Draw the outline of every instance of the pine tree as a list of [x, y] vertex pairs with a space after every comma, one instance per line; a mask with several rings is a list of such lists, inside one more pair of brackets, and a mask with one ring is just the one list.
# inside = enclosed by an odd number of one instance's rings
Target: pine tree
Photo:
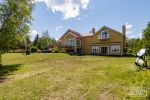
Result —
[[39, 35], [37, 34], [33, 42], [33, 45], [36, 46], [38, 45]]

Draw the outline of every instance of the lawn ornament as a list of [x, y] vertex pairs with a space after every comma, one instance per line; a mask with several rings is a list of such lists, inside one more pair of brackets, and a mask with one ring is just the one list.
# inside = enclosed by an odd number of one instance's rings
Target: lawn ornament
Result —
[[141, 49], [137, 54], [138, 57], [141, 57], [145, 55], [146, 53], [146, 49]]
[[26, 51], [26, 55], [30, 55], [30, 48], [29, 44], [27, 44]]
[[28, 49], [26, 52], [26, 55], [30, 55], [30, 51]]
[[147, 69], [147, 58], [146, 60], [147, 54], [146, 49], [142, 49], [137, 53], [137, 57], [135, 61], [136, 66], [137, 70], [138, 71], [143, 69], [143, 67], [146, 67]]

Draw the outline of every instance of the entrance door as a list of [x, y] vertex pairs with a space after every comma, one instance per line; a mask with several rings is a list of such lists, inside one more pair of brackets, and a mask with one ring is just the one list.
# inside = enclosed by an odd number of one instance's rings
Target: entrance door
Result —
[[101, 47], [101, 53], [103, 54], [107, 54], [108, 52], [108, 47]]
[[77, 48], [77, 54], [81, 54], [81, 48]]

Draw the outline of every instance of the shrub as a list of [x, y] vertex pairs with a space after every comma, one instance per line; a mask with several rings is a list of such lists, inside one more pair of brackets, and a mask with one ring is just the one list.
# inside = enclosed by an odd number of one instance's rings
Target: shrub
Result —
[[59, 51], [59, 53], [66, 53], [66, 50], [62, 48], [60, 48]]
[[97, 53], [92, 52], [92, 55], [97, 55]]
[[38, 48], [36, 46], [32, 46], [31, 48], [31, 52], [34, 53], [38, 51]]
[[59, 48], [53, 48], [52, 51], [52, 53], [59, 53]]
[[52, 51], [52, 53], [66, 53], [66, 50], [62, 48], [53, 48]]

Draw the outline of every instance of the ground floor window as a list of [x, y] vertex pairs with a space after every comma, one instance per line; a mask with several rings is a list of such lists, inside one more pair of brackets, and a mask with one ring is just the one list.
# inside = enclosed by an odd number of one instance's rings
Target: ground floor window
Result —
[[92, 46], [92, 53], [107, 54], [108, 54], [109, 50], [108, 46]]
[[98, 53], [99, 51], [99, 46], [92, 46], [92, 53]]
[[111, 45], [111, 52], [114, 53], [120, 53], [120, 45]]

